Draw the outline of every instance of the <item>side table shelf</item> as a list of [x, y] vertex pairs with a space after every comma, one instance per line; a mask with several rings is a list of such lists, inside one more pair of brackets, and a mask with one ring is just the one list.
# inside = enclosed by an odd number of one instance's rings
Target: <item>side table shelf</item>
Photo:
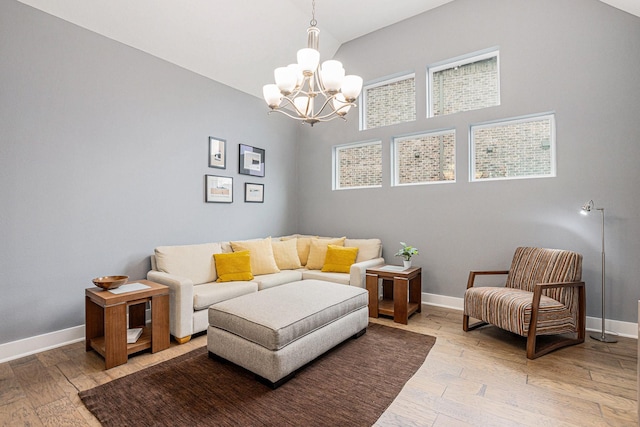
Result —
[[[151, 328], [145, 326], [141, 335], [138, 340], [134, 343], [127, 343], [127, 356], [138, 352], [143, 351], [152, 347], [151, 333]], [[101, 336], [90, 339], [90, 347], [102, 356], [106, 358], [106, 341], [104, 336]]]
[[[136, 280], [150, 288], [117, 294], [96, 287], [85, 289], [85, 305], [86, 351], [94, 350], [104, 358], [106, 369], [126, 363], [129, 355], [149, 349], [153, 353], [169, 348], [169, 294], [168, 287], [146, 280]], [[144, 331], [135, 343], [127, 344], [127, 328], [142, 327]], [[151, 324], [146, 324], [146, 308], [148, 302], [151, 306]]]
[[[404, 270], [390, 270], [378, 267], [366, 269], [366, 286], [369, 293], [369, 316], [376, 318], [380, 315], [392, 316], [396, 323], [407, 324], [409, 316], [416, 312], [421, 313], [421, 267], [415, 267]], [[381, 299], [379, 293], [379, 280], [383, 280], [383, 293]]]

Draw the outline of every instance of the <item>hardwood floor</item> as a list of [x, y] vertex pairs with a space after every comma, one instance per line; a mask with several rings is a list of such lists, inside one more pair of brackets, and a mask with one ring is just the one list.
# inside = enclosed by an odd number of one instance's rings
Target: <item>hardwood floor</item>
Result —
[[[525, 359], [525, 339], [489, 326], [466, 333], [462, 331], [461, 312], [424, 305], [421, 313], [414, 314], [406, 327], [383, 317], [370, 321], [435, 336], [437, 341], [423, 365], [377, 422], [378, 426], [637, 426], [637, 343], [636, 339], [620, 338], [618, 343], [606, 344], [588, 338], [584, 344], [563, 349], [532, 361]], [[200, 336], [183, 345], [172, 343], [169, 349], [155, 354], [143, 353], [129, 359], [127, 364], [104, 371], [104, 361], [94, 352], [85, 352], [84, 343], [78, 343], [9, 362], [0, 365], [0, 425], [17, 426], [95, 426], [100, 425], [78, 398], [78, 391], [88, 389], [184, 353], [206, 344], [206, 336]]]

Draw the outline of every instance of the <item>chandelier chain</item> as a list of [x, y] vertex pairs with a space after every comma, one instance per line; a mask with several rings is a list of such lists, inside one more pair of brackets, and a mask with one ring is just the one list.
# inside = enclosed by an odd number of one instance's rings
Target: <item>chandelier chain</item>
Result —
[[312, 18], [310, 22], [310, 25], [314, 27], [317, 25], [317, 22], [315, 18], [315, 0], [312, 0]]

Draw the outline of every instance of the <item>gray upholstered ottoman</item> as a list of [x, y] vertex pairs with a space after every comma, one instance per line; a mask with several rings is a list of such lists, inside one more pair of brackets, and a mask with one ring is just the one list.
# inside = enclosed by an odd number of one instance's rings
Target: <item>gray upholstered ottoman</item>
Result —
[[207, 342], [210, 357], [218, 356], [245, 368], [257, 375], [259, 379], [275, 388], [295, 375], [295, 371], [349, 337], [358, 337], [364, 333], [368, 324], [368, 292], [362, 288], [315, 280], [303, 280], [245, 295], [213, 305], [209, 309], [209, 322]]

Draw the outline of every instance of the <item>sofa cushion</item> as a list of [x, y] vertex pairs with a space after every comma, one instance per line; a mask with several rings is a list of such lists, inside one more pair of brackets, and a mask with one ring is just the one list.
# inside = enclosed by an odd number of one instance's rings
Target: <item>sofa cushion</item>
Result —
[[296, 281], [302, 280], [302, 270], [281, 270], [280, 272], [266, 275], [254, 276], [253, 281], [258, 284], [258, 290], [261, 290], [288, 283]]
[[242, 281], [248, 281], [253, 279], [250, 262], [250, 253], [248, 250], [238, 252], [214, 254], [215, 263], [218, 274], [217, 282]]
[[356, 259], [356, 263], [357, 263], [381, 257], [382, 245], [381, 240], [376, 238], [372, 239], [352, 239], [346, 238], [344, 244], [345, 247], [358, 247], [358, 254]]
[[195, 285], [215, 281], [217, 277], [215, 265], [212, 255], [223, 252], [219, 243], [207, 243], [205, 244], [165, 246], [160, 246], [155, 249], [156, 270], [166, 273], [190, 279]]
[[290, 283], [216, 304], [209, 308], [209, 322], [211, 326], [230, 332], [270, 350], [277, 351], [294, 341], [344, 316], [368, 305], [368, 294], [366, 290], [359, 288], [340, 286], [330, 283], [312, 280]]
[[307, 261], [306, 267], [311, 270], [318, 270], [322, 269], [325, 261], [328, 245], [344, 246], [345, 237], [340, 238], [328, 239], [319, 239], [317, 238], [311, 239], [311, 243], [308, 260]]
[[304, 266], [307, 264], [310, 248], [311, 243], [311, 239], [318, 238], [318, 236], [298, 235], [293, 236], [286, 236], [281, 238], [283, 241], [295, 239], [299, 258], [301, 265]]
[[297, 239], [292, 239], [288, 240], [272, 240], [271, 242], [274, 256], [277, 266], [281, 270], [294, 270], [302, 267], [297, 250]]
[[[310, 280], [312, 279], [326, 281], [343, 285], [350, 285], [350, 273], [323, 272], [319, 270], [303, 270], [302, 275], [304, 280]], [[359, 284], [354, 285], [359, 287]]]
[[325, 261], [321, 271], [326, 272], [349, 273], [351, 265], [355, 262], [358, 252], [358, 247], [352, 247], [349, 248], [335, 245], [328, 245]]
[[251, 271], [254, 276], [258, 275], [275, 273], [280, 272], [274, 257], [270, 236], [269, 238], [263, 239], [240, 241], [232, 241], [230, 242], [233, 252], [250, 250], [251, 258]]
[[250, 281], [236, 281], [232, 282], [218, 283], [216, 282], [203, 284], [193, 287], [193, 302], [194, 310], [198, 311], [208, 308], [210, 305], [246, 294], [258, 291], [257, 283]]

